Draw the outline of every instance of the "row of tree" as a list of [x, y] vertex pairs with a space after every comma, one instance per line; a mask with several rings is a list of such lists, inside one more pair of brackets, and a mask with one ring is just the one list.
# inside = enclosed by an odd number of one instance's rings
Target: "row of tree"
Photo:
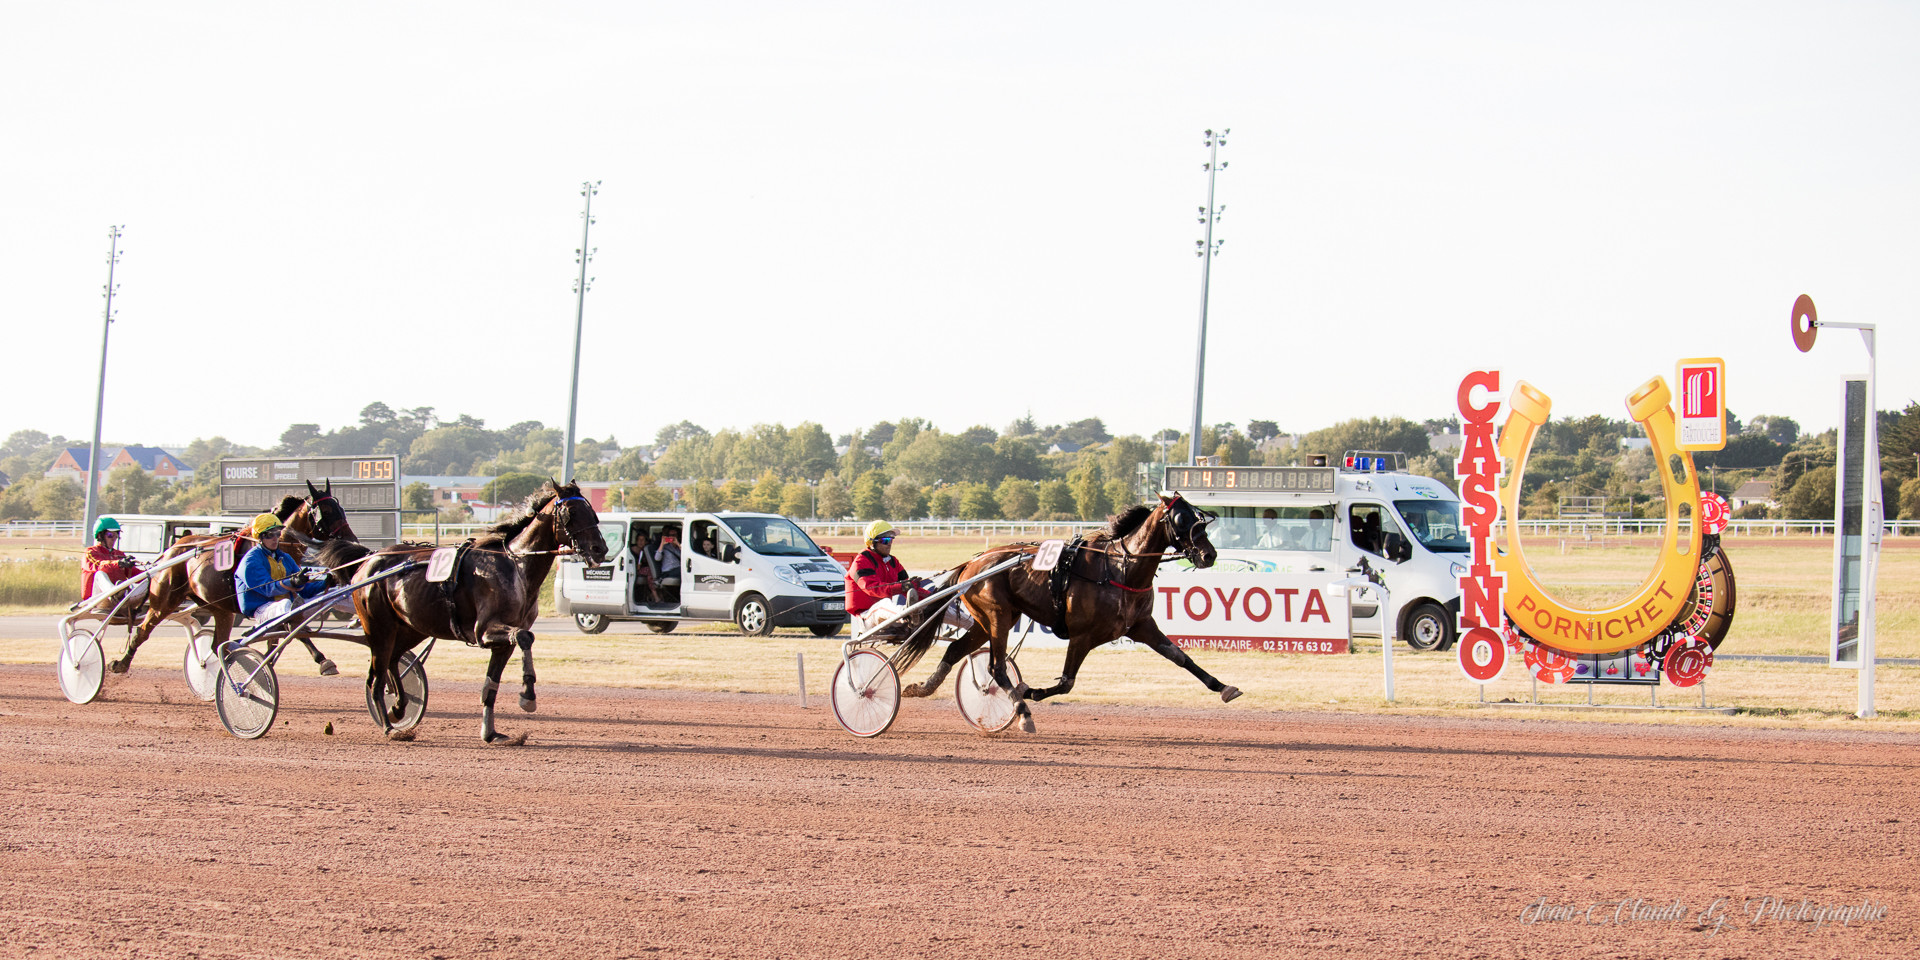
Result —
[[[1043, 427], [1027, 416], [999, 430], [979, 425], [948, 433], [918, 417], [882, 422], [835, 437], [813, 422], [711, 431], [685, 420], [659, 429], [652, 443], [622, 448], [615, 439], [582, 441], [575, 446], [576, 479], [619, 482], [619, 504], [635, 509], [753, 509], [799, 516], [996, 519], [1097, 519], [1144, 496], [1149, 485], [1141, 464], [1184, 461], [1188, 436], [1171, 428], [1148, 437], [1111, 435], [1097, 418]], [[208, 513], [217, 511], [217, 471], [208, 469], [223, 456], [389, 454], [401, 456], [405, 475], [492, 475], [485, 499], [511, 503], [561, 467], [562, 433], [530, 420], [496, 431], [469, 415], [441, 422], [430, 407], [398, 411], [376, 402], [362, 410], [358, 424], [323, 432], [316, 424], [292, 424], [273, 448], [249, 448], [217, 437], [194, 440], [181, 457], [197, 474], [191, 484], [164, 483], [131, 466], [114, 471], [103, 487], [103, 506], [111, 512]], [[1651, 453], [1620, 442], [1640, 434], [1632, 422], [1589, 415], [1544, 424], [1530, 454], [1522, 503], [1525, 516], [1555, 516], [1566, 497], [1599, 497], [1620, 513], [1658, 515], [1662, 493]], [[1734, 416], [1727, 449], [1694, 458], [1712, 487], [1726, 495], [1750, 478], [1772, 480], [1779, 516], [1817, 518], [1832, 516], [1834, 433], [1805, 435], [1789, 417], [1757, 417], [1744, 425]], [[1273, 420], [1205, 427], [1200, 446], [1230, 465], [1287, 465], [1355, 450], [1400, 452], [1414, 472], [1451, 481], [1451, 454], [1432, 450], [1431, 437], [1458, 430], [1454, 420], [1355, 419], [1298, 436], [1286, 435]], [[68, 440], [25, 429], [0, 444], [0, 470], [15, 481], [0, 497], [0, 519], [77, 518], [84, 499], [77, 483], [42, 478]], [[1883, 480], [1890, 515], [1919, 519], [1920, 403], [1880, 414]], [[422, 483], [406, 493], [409, 508], [435, 508]]]

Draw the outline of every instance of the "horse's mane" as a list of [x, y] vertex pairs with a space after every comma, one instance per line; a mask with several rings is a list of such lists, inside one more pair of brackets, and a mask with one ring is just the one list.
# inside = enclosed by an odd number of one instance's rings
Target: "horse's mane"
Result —
[[1122, 513], [1109, 516], [1107, 529], [1103, 533], [1112, 540], [1122, 539], [1140, 528], [1153, 511], [1153, 508], [1147, 505], [1138, 505]]
[[517, 518], [497, 524], [479, 533], [474, 540], [474, 545], [495, 548], [507, 543], [514, 539], [532, 523], [536, 512], [529, 512]]
[[273, 512], [277, 519], [284, 523], [298, 510], [303, 501], [301, 497], [290, 495], [284, 498]]
[[570, 483], [555, 485], [551, 483], [529, 496], [523, 505], [524, 514], [514, 519], [499, 523], [480, 533], [475, 539], [475, 546], [497, 546], [511, 541], [530, 525], [534, 517], [551, 502], [560, 496], [580, 496], [578, 485]]

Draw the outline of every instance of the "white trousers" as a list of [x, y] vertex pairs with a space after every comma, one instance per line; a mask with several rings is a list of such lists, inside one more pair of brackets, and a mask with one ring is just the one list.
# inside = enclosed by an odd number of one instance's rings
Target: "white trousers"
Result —
[[[898, 614], [907, 606], [894, 598], [883, 598], [863, 612], [853, 615], [855, 634], [861, 634], [874, 629], [884, 623], [897, 627]], [[951, 600], [943, 612], [943, 632], [952, 631], [963, 633], [973, 625], [974, 620], [957, 597]]]
[[[122, 596], [118, 595], [108, 599], [102, 595], [116, 586], [111, 578], [104, 572], [96, 572], [94, 576], [93, 596], [99, 598], [93, 602], [93, 608], [103, 613], [112, 608], [114, 604], [121, 601]], [[127, 609], [131, 609], [142, 601], [148, 593], [148, 581], [141, 580], [125, 592]]]

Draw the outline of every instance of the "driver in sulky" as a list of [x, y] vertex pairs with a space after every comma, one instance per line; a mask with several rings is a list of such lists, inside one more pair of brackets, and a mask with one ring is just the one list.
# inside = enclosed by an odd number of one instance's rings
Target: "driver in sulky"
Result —
[[[848, 611], [853, 619], [857, 633], [865, 633], [887, 623], [890, 628], [905, 625], [894, 622], [900, 611], [929, 595], [932, 586], [926, 581], [912, 578], [891, 550], [897, 533], [886, 520], [874, 520], [866, 529], [866, 548], [852, 560], [846, 579]], [[947, 607], [943, 617], [947, 625], [965, 631], [974, 621], [955, 598]]]

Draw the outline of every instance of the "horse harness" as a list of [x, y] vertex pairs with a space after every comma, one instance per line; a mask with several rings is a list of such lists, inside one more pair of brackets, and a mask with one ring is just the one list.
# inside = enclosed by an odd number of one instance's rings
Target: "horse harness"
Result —
[[[1066, 595], [1074, 579], [1118, 588], [1123, 591], [1135, 593], [1145, 592], [1147, 588], [1133, 588], [1113, 576], [1113, 544], [1103, 548], [1093, 548], [1083, 536], [1077, 536], [1062, 549], [1061, 557], [1049, 574], [1048, 587], [1053, 603], [1053, 621], [1051, 628], [1054, 634], [1062, 640], [1072, 639], [1066, 620]], [[1074, 572], [1083, 551], [1090, 551], [1106, 557], [1106, 576], [1094, 577]]]

